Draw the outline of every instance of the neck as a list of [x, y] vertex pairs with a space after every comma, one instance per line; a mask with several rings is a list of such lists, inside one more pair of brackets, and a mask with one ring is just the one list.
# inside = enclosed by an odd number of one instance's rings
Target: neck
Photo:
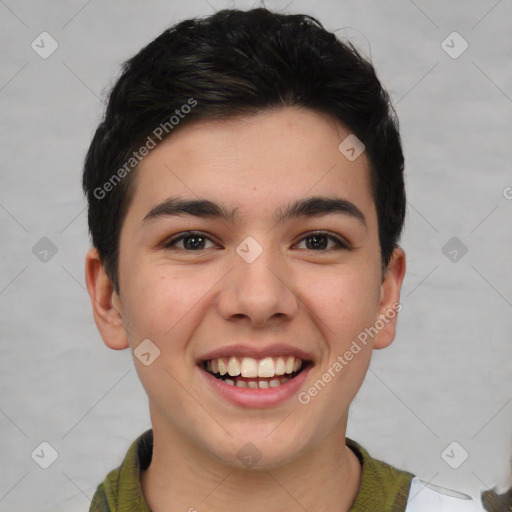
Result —
[[152, 512], [175, 510], [207, 510], [211, 512], [261, 512], [261, 504], [265, 503], [265, 512], [283, 512], [311, 510], [318, 512], [348, 512], [357, 494], [361, 479], [361, 466], [356, 456], [345, 444], [346, 420], [317, 446], [292, 461], [271, 469], [240, 469], [226, 464], [200, 450], [182, 435], [156, 419], [152, 413], [153, 433], [153, 458], [147, 470], [141, 472], [141, 482], [145, 498]]

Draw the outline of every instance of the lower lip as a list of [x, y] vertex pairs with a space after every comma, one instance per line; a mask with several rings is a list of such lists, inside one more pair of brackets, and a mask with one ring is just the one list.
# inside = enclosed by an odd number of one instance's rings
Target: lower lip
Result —
[[265, 388], [261, 389], [243, 388], [227, 384], [220, 379], [216, 378], [199, 366], [197, 368], [214, 391], [230, 402], [237, 406], [253, 408], [266, 408], [279, 405], [298, 393], [307, 376], [311, 367], [311, 363], [304, 370], [295, 377], [287, 381], [286, 383], [274, 388]]

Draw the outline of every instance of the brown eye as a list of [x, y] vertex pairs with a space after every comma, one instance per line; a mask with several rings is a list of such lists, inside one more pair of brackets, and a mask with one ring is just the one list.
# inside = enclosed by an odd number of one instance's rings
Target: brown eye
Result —
[[[209, 242], [213, 243], [208, 237], [203, 234], [199, 232], [187, 232], [181, 234], [165, 243], [164, 246], [166, 248], [176, 247], [176, 248], [187, 251], [198, 251], [206, 249], [205, 245]], [[181, 247], [179, 244], [182, 242]]]
[[[315, 232], [303, 237], [299, 243], [305, 242], [306, 246], [305, 249], [310, 250], [317, 251], [322, 251], [336, 249], [343, 249], [347, 250], [350, 249], [349, 245], [340, 238], [336, 236], [321, 232]], [[329, 242], [333, 242], [334, 246], [328, 248]]]

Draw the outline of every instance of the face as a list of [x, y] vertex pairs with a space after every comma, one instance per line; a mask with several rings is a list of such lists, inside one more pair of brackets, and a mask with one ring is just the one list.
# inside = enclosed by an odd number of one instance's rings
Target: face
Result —
[[375, 337], [360, 335], [390, 311], [398, 300], [404, 269], [403, 253], [396, 251], [384, 280], [381, 271], [377, 217], [370, 186], [368, 162], [364, 154], [351, 162], [337, 147], [351, 133], [330, 118], [308, 110], [287, 108], [238, 119], [197, 122], [182, 128], [143, 159], [136, 173], [135, 190], [121, 231], [119, 268], [120, 294], [112, 296], [122, 327], [114, 334], [102, 331], [105, 342], [114, 348], [129, 347], [146, 355], [133, 361], [149, 398], [152, 423], [198, 450], [232, 465], [241, 465], [240, 449], [249, 442], [256, 446], [263, 465], [270, 467], [299, 457], [337, 432], [344, 432], [349, 407], [366, 374], [372, 349], [385, 347], [394, 337], [395, 315], [390, 315]]

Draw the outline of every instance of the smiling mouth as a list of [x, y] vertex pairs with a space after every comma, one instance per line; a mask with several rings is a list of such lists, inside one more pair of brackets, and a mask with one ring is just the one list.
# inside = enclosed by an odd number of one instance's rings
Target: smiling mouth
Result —
[[298, 375], [312, 363], [293, 356], [287, 356], [269, 357], [262, 359], [245, 358], [234, 357], [224, 357], [203, 361], [200, 366], [211, 375], [229, 385], [243, 388], [258, 389], [274, 388], [281, 386]]

